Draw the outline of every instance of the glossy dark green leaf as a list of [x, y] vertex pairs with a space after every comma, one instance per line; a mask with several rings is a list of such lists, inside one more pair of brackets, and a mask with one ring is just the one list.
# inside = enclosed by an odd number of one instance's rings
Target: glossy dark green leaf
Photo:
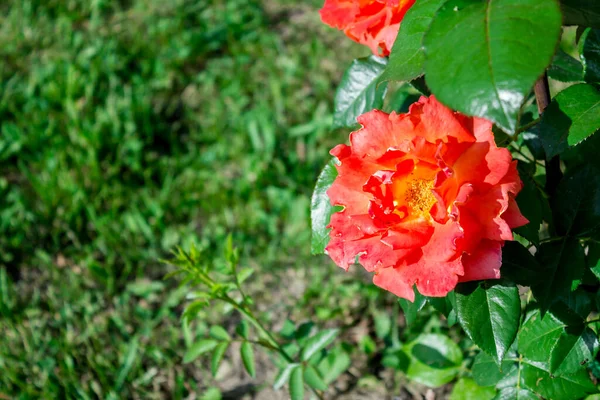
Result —
[[327, 329], [329, 330], [324, 330], [317, 333], [313, 336], [308, 339], [301, 352], [301, 359], [306, 362], [309, 359], [315, 354], [323, 349], [328, 345], [334, 341], [339, 331], [336, 329]]
[[211, 371], [214, 378], [217, 374], [219, 366], [227, 349], [229, 345], [229, 342], [222, 342], [214, 349], [213, 354], [211, 360]]
[[552, 207], [558, 235], [565, 235], [585, 237], [593, 236], [600, 231], [600, 175], [599, 170], [589, 166], [583, 168], [570, 173], [564, 177], [558, 185], [556, 198], [552, 202]]
[[600, 129], [600, 93], [597, 89], [590, 85], [582, 83], [569, 87], [558, 94], [546, 109], [536, 130], [543, 144], [546, 154], [550, 158], [565, 151], [570, 146], [575, 146], [583, 141]]
[[449, 338], [443, 335], [437, 334], [422, 334], [413, 341], [403, 347], [403, 351], [409, 356], [410, 362], [406, 373], [409, 379], [431, 387], [439, 387], [449, 382], [454, 379], [460, 370], [460, 366], [462, 362], [462, 352], [458, 346]]
[[423, 70], [425, 59], [424, 51], [422, 43], [425, 33], [428, 29], [434, 15], [437, 10], [445, 0], [420, 0], [413, 5], [407, 12], [402, 21], [398, 35], [394, 43], [387, 68], [381, 78], [382, 80], [410, 81], [423, 74]]
[[540, 274], [545, 278], [531, 287], [534, 296], [540, 305], [541, 310], [544, 312], [562, 296], [566, 296], [572, 290], [573, 286], [578, 286], [578, 282], [582, 278], [585, 266], [584, 255], [583, 250], [577, 239], [571, 238], [565, 238], [558, 241], [545, 243], [540, 246], [536, 254], [536, 258], [541, 267]]
[[550, 372], [555, 376], [561, 376], [576, 373], [580, 370], [585, 368], [585, 364], [594, 359], [598, 349], [598, 339], [595, 333], [589, 328], [585, 328], [581, 331], [575, 328], [567, 327], [564, 332], [559, 338], [551, 352], [550, 361]]
[[528, 362], [534, 362], [554, 376], [561, 376], [574, 374], [585, 368], [585, 364], [594, 358], [598, 348], [598, 340], [594, 332], [582, 325], [578, 326], [570, 325], [552, 312], [546, 314], [542, 317], [540, 312], [536, 310], [530, 314], [524, 323], [520, 332], [518, 349]]
[[335, 96], [335, 106], [333, 128], [348, 127], [353, 127], [357, 125], [357, 117], [364, 113], [373, 109], [379, 109], [383, 104], [383, 99], [387, 90], [387, 83], [379, 83], [379, 79], [386, 67], [388, 59], [375, 56], [369, 56], [371, 57], [354, 60], [350, 67], [344, 74]]
[[494, 399], [495, 400], [540, 400], [538, 396], [534, 393], [526, 389], [514, 386], [515, 387], [507, 387], [500, 390]]
[[562, 320], [572, 325], [582, 324], [585, 321], [592, 310], [592, 298], [593, 294], [581, 289], [571, 292], [567, 295], [560, 297], [560, 301], [556, 303], [552, 310]]
[[583, 62], [585, 73], [585, 80], [590, 83], [600, 83], [600, 29], [590, 29], [585, 32], [580, 44], [581, 52], [580, 56]]
[[517, 196], [516, 200], [521, 212], [529, 221], [529, 223], [516, 229], [515, 232], [521, 235], [534, 244], [539, 244], [539, 232], [540, 226], [543, 220], [543, 202], [546, 201], [543, 196], [532, 177], [527, 175], [521, 175], [524, 186]]
[[563, 82], [577, 82], [583, 80], [583, 66], [581, 62], [559, 49], [553, 60], [552, 64], [548, 69], [548, 76], [553, 79]]
[[335, 207], [331, 205], [329, 198], [326, 193], [329, 188], [337, 176], [337, 171], [335, 167], [335, 161], [331, 160], [324, 168], [318, 177], [311, 201], [311, 228], [312, 232], [311, 245], [311, 250], [312, 254], [323, 254], [326, 247], [329, 241], [329, 233], [330, 229], [327, 227], [330, 221], [331, 216], [335, 211]]
[[219, 343], [218, 341], [211, 339], [204, 339], [199, 341], [190, 347], [186, 352], [184, 356], [183, 362], [188, 363], [193, 361], [201, 355], [214, 349]]
[[327, 390], [327, 385], [314, 367], [309, 365], [304, 368], [304, 381], [311, 387], [318, 390], [323, 390], [321, 391]]
[[561, 6], [564, 16], [564, 25], [576, 25], [586, 27], [595, 27], [600, 28], [600, 3], [596, 0], [561, 0]]
[[281, 370], [280, 371], [276, 377], [274, 382], [273, 387], [276, 390], [280, 389], [284, 385], [289, 381], [292, 371], [300, 364], [293, 363], [287, 365]]
[[507, 132], [514, 132], [518, 114], [525, 97], [551, 61], [561, 33], [562, 17], [558, 3], [552, 0], [449, 0], [437, 12], [424, 39], [426, 58], [425, 66], [427, 85], [441, 102], [461, 112], [490, 119]]
[[523, 400], [539, 400], [539, 397], [529, 390], [524, 384], [524, 380], [522, 376], [522, 372], [525, 365], [523, 358], [516, 352], [516, 346], [514, 343], [506, 356], [506, 362], [512, 362], [512, 366], [509, 368], [503, 367], [503, 371], [509, 370], [497, 384], [496, 387], [499, 391], [494, 400], [512, 400], [516, 399]]
[[289, 387], [291, 400], [304, 400], [304, 387], [303, 366], [299, 365], [292, 370], [291, 375], [289, 381]]
[[499, 366], [491, 356], [484, 352], [480, 352], [476, 357], [472, 367], [472, 372], [473, 378], [478, 385], [483, 386], [493, 386], [502, 380], [503, 377], [510, 373], [515, 366], [514, 361], [503, 361]]
[[506, 352], [515, 339], [519, 326], [521, 312], [519, 295], [517, 287], [513, 284], [491, 281], [487, 281], [480, 284], [460, 284], [456, 290], [456, 310], [459, 322], [472, 341], [484, 351], [493, 357], [499, 365]]
[[241, 346], [240, 352], [243, 364], [246, 370], [251, 377], [255, 377], [255, 363], [254, 352], [252, 346], [249, 342], [243, 342]]
[[402, 298], [399, 298], [398, 301], [404, 313], [406, 324], [409, 325], [413, 324], [417, 317], [418, 313], [425, 305], [427, 301], [426, 297], [420, 294], [415, 286], [413, 289], [415, 294], [414, 303]]
[[334, 381], [349, 368], [351, 364], [351, 360], [348, 354], [343, 349], [338, 347], [332, 350], [318, 365], [318, 369], [325, 383], [329, 384]]
[[518, 352], [529, 360], [542, 363], [548, 363], [550, 356], [552, 350], [558, 341], [564, 329], [565, 325], [551, 313], [546, 313], [543, 317], [537, 309], [529, 315], [520, 330], [518, 339]]
[[520, 285], [527, 286], [531, 286], [546, 278], [540, 273], [541, 268], [534, 256], [521, 244], [515, 241], [506, 242], [502, 250], [502, 263], [501, 272], [502, 276]]
[[461, 378], [454, 386], [448, 400], [489, 400], [495, 397], [496, 391], [493, 387], [483, 387], [479, 386], [476, 382], [471, 379], [467, 378]]
[[521, 373], [521, 377], [526, 387], [534, 391], [546, 399], [559, 400], [570, 400], [579, 399], [590, 393], [594, 393], [598, 390], [591, 381], [588, 372], [584, 369], [575, 374], [559, 376], [552, 376], [546, 371], [530, 363], [524, 363]]

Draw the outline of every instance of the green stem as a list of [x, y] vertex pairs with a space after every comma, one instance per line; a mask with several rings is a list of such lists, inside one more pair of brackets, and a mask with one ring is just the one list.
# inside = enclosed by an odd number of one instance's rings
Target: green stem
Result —
[[518, 128], [515, 132], [515, 136], [523, 132], [525, 132], [527, 131], [534, 126], [538, 124], [541, 120], [541, 118], [538, 118]]
[[[254, 315], [250, 309], [244, 304], [241, 305], [227, 295], [223, 295], [220, 299], [230, 304], [242, 314], [268, 341], [269, 346], [271, 346], [273, 351], [276, 351], [290, 363], [294, 363], [295, 362], [285, 351], [280, 345], [269, 330], [266, 329]], [[310, 387], [314, 394], [321, 400], [323, 400], [322, 394], [314, 388]]]

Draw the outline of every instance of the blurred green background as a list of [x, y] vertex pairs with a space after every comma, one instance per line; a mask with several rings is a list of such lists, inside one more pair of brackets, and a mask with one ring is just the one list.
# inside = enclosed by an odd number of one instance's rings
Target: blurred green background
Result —
[[344, 275], [326, 258], [310, 257], [309, 207], [311, 190], [332, 146], [347, 139], [347, 132], [330, 132], [333, 96], [341, 75], [352, 59], [369, 52], [319, 22], [320, 0], [12, 0], [0, 2], [0, 367], [0, 399], [109, 398], [186, 398], [216, 384], [201, 362], [183, 366], [182, 358], [190, 333], [182, 332], [180, 317], [188, 287], [178, 288], [176, 279], [162, 280], [172, 268], [161, 262], [177, 246], [197, 245], [207, 258], [219, 259], [228, 232], [242, 251], [242, 262], [257, 269], [252, 284], [266, 308], [277, 303], [277, 310], [265, 310], [275, 324], [289, 316], [331, 321], [335, 312], [339, 321], [352, 320], [354, 310], [367, 307], [347, 292], [348, 308], [327, 294]]

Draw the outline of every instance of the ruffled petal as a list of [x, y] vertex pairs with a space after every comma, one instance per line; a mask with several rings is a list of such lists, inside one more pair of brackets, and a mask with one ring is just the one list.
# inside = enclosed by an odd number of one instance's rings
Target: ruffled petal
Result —
[[500, 269], [502, 262], [502, 242], [489, 240], [482, 240], [479, 244], [475, 252], [471, 255], [466, 254], [462, 257], [462, 261], [464, 269], [464, 274], [459, 279], [460, 282], [464, 282], [476, 280], [495, 279], [500, 279]]

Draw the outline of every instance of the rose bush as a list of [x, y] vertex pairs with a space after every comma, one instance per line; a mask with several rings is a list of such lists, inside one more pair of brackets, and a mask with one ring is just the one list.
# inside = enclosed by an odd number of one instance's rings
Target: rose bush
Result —
[[423, 97], [405, 114], [388, 114], [375, 110], [360, 116], [358, 120], [363, 127], [350, 135], [351, 146], [340, 144], [330, 152], [338, 159], [338, 176], [327, 193], [333, 205], [345, 207], [331, 217], [331, 240], [325, 250], [337, 265], [347, 270], [356, 257], [367, 271], [375, 273], [373, 283], [401, 297], [414, 301], [413, 285], [416, 284], [420, 293], [427, 296], [446, 296], [459, 282], [499, 278], [504, 240], [514, 240], [511, 230], [528, 222], [521, 214], [514, 198], [523, 187], [509, 150], [495, 146], [491, 122], [453, 112], [441, 104], [433, 97]]
[[400, 23], [408, 9], [414, 4], [415, 0], [326, 0], [320, 14], [323, 22], [331, 26], [344, 31], [347, 36], [357, 42], [368, 46], [375, 55], [385, 56], [389, 55], [398, 32]]

